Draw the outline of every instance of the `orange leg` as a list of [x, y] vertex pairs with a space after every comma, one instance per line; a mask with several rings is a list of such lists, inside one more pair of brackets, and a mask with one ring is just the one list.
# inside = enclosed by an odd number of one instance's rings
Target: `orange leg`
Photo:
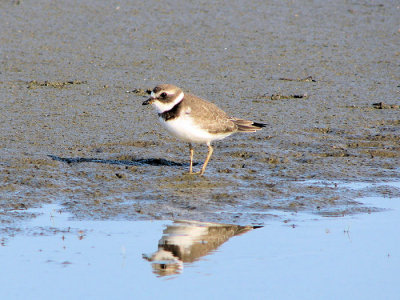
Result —
[[213, 152], [213, 149], [210, 143], [209, 142], [207, 143], [208, 149], [208, 153], [205, 161], [201, 170], [200, 175], [203, 175]]
[[190, 157], [190, 162], [189, 173], [191, 174], [193, 173], [192, 169], [193, 165], [193, 160], [194, 150], [191, 143], [189, 143]]

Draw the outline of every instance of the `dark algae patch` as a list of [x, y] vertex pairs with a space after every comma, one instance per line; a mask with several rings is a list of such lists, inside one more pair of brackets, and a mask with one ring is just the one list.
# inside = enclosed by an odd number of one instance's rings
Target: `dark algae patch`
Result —
[[399, 109], [400, 107], [400, 105], [391, 104], [387, 104], [383, 102], [379, 102], [377, 103], [373, 103], [373, 108], [378, 109]]
[[86, 84], [88, 82], [84, 81], [75, 80], [69, 81], [39, 81], [33, 80], [29, 82], [28, 83], [28, 88], [31, 89], [38, 87], [48, 87], [59, 88], [63, 88], [70, 85]]

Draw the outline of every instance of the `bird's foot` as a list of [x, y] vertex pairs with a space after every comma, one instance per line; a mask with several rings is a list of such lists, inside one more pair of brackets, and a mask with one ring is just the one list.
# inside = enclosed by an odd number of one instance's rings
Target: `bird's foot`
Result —
[[186, 175], [202, 175], [205, 173], [201, 171], [197, 172], [190, 171], [188, 172], [183, 173]]

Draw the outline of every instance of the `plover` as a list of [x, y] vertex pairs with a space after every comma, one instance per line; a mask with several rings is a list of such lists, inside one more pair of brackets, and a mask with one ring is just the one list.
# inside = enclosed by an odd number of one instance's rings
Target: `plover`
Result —
[[188, 142], [190, 153], [190, 162], [189, 173], [193, 174], [193, 161], [194, 149], [191, 143], [205, 143], [208, 147], [208, 153], [199, 175], [203, 175], [213, 152], [213, 148], [211, 142], [225, 138], [236, 132], [256, 132], [266, 126], [266, 124], [230, 117], [222, 110], [214, 104], [209, 102], [194, 95], [184, 93], [179, 87], [169, 84], [162, 84], [157, 86], [151, 91], [150, 98], [142, 103], [144, 105], [152, 104], [157, 111], [161, 122], [171, 134], [184, 141]]

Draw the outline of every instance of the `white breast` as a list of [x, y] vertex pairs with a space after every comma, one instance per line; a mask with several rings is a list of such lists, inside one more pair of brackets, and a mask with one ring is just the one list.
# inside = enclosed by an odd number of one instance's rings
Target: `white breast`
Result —
[[164, 119], [160, 118], [161, 123], [164, 125], [169, 132], [178, 138], [188, 142], [201, 143], [207, 143], [215, 140], [219, 140], [224, 138], [230, 135], [232, 133], [216, 134], [211, 134], [205, 130], [202, 129], [194, 123], [190, 115], [182, 115], [179, 117], [171, 120], [165, 121]]

